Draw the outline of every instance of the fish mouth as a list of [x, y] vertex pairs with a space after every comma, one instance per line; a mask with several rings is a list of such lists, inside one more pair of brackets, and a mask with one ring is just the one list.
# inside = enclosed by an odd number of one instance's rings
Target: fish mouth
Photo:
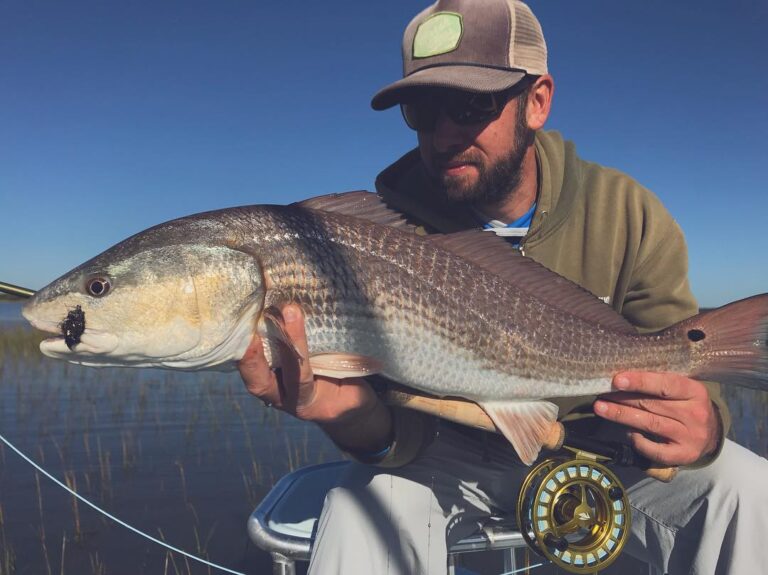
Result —
[[102, 355], [107, 354], [117, 348], [119, 341], [118, 337], [109, 332], [92, 328], [86, 328], [83, 321], [82, 330], [77, 322], [78, 317], [70, 312], [63, 322], [33, 318], [27, 318], [33, 327], [43, 332], [57, 334], [40, 342], [40, 350], [44, 355], [55, 358], [69, 358], [74, 355]]

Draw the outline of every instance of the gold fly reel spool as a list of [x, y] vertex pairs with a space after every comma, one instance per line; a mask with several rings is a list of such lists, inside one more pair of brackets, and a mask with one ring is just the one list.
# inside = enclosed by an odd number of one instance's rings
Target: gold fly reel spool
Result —
[[547, 459], [532, 470], [524, 481], [518, 498], [517, 519], [523, 536], [530, 547], [566, 571], [579, 574], [595, 573], [611, 564], [619, 554], [629, 536], [630, 518], [629, 502], [622, 485], [613, 473], [605, 466], [589, 459]]

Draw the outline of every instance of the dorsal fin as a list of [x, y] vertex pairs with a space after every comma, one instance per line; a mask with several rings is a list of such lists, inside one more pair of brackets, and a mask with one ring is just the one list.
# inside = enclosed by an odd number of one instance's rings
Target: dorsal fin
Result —
[[[492, 232], [474, 229], [448, 234], [434, 234], [423, 238], [513, 284], [518, 289], [534, 296], [552, 306], [582, 319], [622, 333], [636, 333], [636, 329], [619, 314], [588, 291], [531, 259], [523, 256], [508, 242]], [[408, 222], [403, 214], [388, 207], [379, 195], [365, 191], [353, 191], [314, 197], [291, 205], [303, 208], [335, 213], [366, 220], [377, 224], [390, 226], [415, 234], [416, 226]]]
[[622, 333], [637, 333], [636, 328], [609, 306], [587, 290], [529, 258], [522, 255], [507, 241], [490, 231], [474, 230], [467, 230], [450, 234], [438, 234], [427, 236], [426, 239], [511, 283], [515, 288], [525, 292], [554, 307], [585, 320]]
[[315, 197], [292, 204], [298, 207], [340, 214], [366, 220], [378, 224], [398, 228], [404, 231], [415, 232], [416, 226], [408, 222], [403, 214], [388, 207], [379, 195], [368, 191], [353, 191], [349, 192], [329, 194]]

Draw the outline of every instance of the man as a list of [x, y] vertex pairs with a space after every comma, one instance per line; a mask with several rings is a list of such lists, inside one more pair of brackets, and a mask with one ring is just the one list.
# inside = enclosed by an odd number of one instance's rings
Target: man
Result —
[[[390, 206], [405, 213], [426, 232], [449, 232], [481, 226], [499, 228], [527, 255], [602, 297], [641, 331], [656, 331], [697, 312], [688, 284], [686, 250], [680, 229], [655, 197], [624, 174], [579, 160], [572, 145], [555, 133], [542, 131], [550, 110], [555, 83], [547, 71], [546, 47], [539, 23], [526, 5], [515, 0], [442, 0], [419, 14], [407, 27], [403, 41], [404, 78], [381, 90], [371, 102], [375, 110], [401, 104], [405, 120], [418, 134], [418, 147], [378, 175], [377, 189]], [[360, 461], [328, 495], [319, 523], [310, 571], [314, 573], [445, 573], [447, 545], [473, 532], [492, 516], [514, 512], [516, 494], [527, 471], [503, 438], [440, 421], [406, 410], [391, 410], [382, 403], [365, 380], [314, 378], [307, 361], [299, 364], [286, 355], [280, 382], [268, 368], [259, 339], [255, 339], [239, 367], [248, 389], [269, 404], [317, 424], [342, 448]], [[645, 477], [639, 470], [619, 470], [633, 506], [632, 536], [627, 551], [669, 573], [750, 573], [761, 555], [768, 524], [763, 514], [768, 502], [757, 478], [768, 473], [766, 461], [724, 439], [730, 421], [717, 387], [674, 374], [622, 373], [613, 378], [616, 391], [599, 399], [557, 400], [562, 418], [599, 434], [627, 440], [639, 452], [659, 464], [687, 466], [670, 486]], [[283, 311], [286, 331], [302, 356], [308, 353], [301, 309], [288, 305]]]

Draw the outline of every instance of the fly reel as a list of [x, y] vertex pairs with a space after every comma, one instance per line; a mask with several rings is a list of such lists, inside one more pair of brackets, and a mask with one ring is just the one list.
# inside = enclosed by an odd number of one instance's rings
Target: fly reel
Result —
[[623, 487], [617, 478], [607, 467], [578, 451], [575, 459], [552, 458], [545, 460], [533, 469], [523, 482], [518, 499], [517, 520], [524, 538], [530, 547], [565, 571], [578, 574], [591, 574], [610, 565], [618, 556], [629, 536], [630, 518], [629, 502]]

